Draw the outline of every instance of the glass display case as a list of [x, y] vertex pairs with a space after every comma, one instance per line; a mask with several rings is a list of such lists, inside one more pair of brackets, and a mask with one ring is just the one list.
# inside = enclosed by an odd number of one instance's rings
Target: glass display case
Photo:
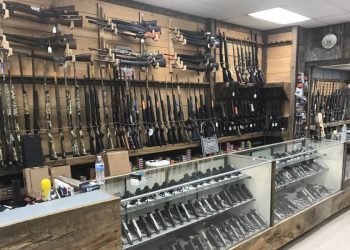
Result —
[[240, 152], [240, 154], [253, 157], [253, 159], [258, 158], [270, 159], [275, 161], [275, 173], [273, 177], [274, 187], [274, 195], [273, 209], [274, 223], [284, 220], [296, 213], [303, 210], [328, 197], [341, 189], [342, 182], [343, 162], [344, 146], [342, 142], [325, 140], [319, 141], [304, 139], [299, 139], [282, 143], [274, 144]]
[[145, 170], [141, 175], [127, 175], [115, 178], [107, 178], [106, 183], [106, 191], [113, 194], [120, 193], [122, 206], [122, 231], [123, 249], [228, 249], [234, 245], [265, 229], [270, 226], [272, 166], [271, 161], [234, 154], [227, 154], [218, 156], [180, 163], [161, 168]]

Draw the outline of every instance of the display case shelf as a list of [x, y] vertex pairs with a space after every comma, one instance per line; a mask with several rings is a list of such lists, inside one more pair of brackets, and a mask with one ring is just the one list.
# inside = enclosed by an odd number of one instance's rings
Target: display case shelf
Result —
[[[325, 154], [321, 154], [317, 153], [316, 154], [317, 150], [313, 150], [313, 151], [298, 153], [300, 154], [292, 155], [287, 157], [281, 158], [277, 160], [278, 162], [276, 165], [276, 169], [278, 170], [284, 168], [284, 167], [300, 163], [310, 160], [318, 158], [327, 155]], [[298, 158], [291, 160], [287, 162], [280, 162], [286, 159], [291, 159], [291, 157], [298, 157]], [[309, 154], [312, 153], [311, 155]]]
[[132, 245], [130, 244], [125, 244], [123, 245], [123, 249], [132, 249], [151, 242], [152, 241], [159, 239], [169, 234], [184, 228], [195, 224], [202, 221], [214, 218], [216, 216], [220, 215], [233, 209], [236, 208], [240, 207], [246, 204], [250, 203], [255, 200], [254, 197], [253, 199], [249, 199], [233, 206], [225, 209], [220, 210], [215, 213], [205, 217], [203, 217], [196, 219], [191, 219], [193, 220], [183, 222], [183, 224], [178, 225], [175, 227], [160, 231], [158, 234], [153, 234], [151, 238], [146, 238], [140, 241], [139, 240], [135, 241]]
[[320, 174], [323, 173], [329, 169], [326, 168], [324, 168], [319, 171], [315, 172], [301, 178], [299, 178], [285, 184], [280, 185], [276, 185], [275, 187], [275, 191], [278, 192], [294, 185], [301, 182], [302, 181], [315, 176]]
[[[137, 211], [170, 201], [174, 201], [180, 198], [201, 192], [214, 188], [222, 186], [230, 183], [234, 183], [251, 177], [243, 174], [236, 176], [232, 175], [240, 171], [235, 170], [230, 172], [225, 173], [200, 179], [186, 183], [177, 185], [145, 194], [128, 198], [121, 201], [122, 207], [122, 215]], [[134, 200], [138, 200], [142, 198], [146, 198], [155, 195], [156, 197], [147, 201], [130, 206], [126, 206], [126, 202], [127, 203]], [[223, 176], [231, 175], [230, 177], [226, 177], [222, 180], [215, 181], [213, 180]], [[204, 181], [211, 181], [208, 183], [198, 184]], [[194, 184], [197, 184], [197, 187], [193, 187]], [[169, 191], [173, 191], [173, 194], [170, 194]], [[176, 191], [180, 189], [182, 191]], [[164, 192], [164, 195], [160, 194]]]
[[299, 209], [298, 209], [293, 213], [287, 214], [289, 215], [284, 216], [280, 219], [276, 218], [275, 214], [274, 217], [274, 223], [276, 224], [285, 220], [299, 213], [300, 212], [304, 211], [306, 209], [311, 207], [335, 194], [336, 192], [337, 191], [332, 191], [331, 193], [316, 200], [307, 204], [305, 204], [305, 206]]

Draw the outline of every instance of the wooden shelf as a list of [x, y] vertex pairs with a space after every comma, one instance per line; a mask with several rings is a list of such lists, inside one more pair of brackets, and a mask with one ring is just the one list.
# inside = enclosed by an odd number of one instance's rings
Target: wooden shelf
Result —
[[18, 174], [22, 173], [22, 168], [16, 167], [11, 167], [7, 168], [1, 168], [0, 171], [0, 176], [4, 176], [9, 175]]
[[[187, 149], [188, 148], [196, 148], [201, 146], [200, 140], [196, 142], [183, 143], [171, 145], [151, 147], [146, 147], [142, 149], [136, 150], [129, 150], [129, 156], [132, 157], [147, 155], [174, 151]], [[46, 161], [45, 165], [48, 166], [71, 165], [78, 165], [82, 164], [93, 163], [96, 159], [95, 155], [89, 155], [85, 156], [77, 157], [72, 157], [64, 159], [52, 160]], [[221, 137], [218, 139], [219, 143], [223, 143], [243, 140], [247, 140], [261, 137], [265, 136], [263, 132], [258, 132], [260, 133], [255, 133], [247, 134], [239, 136], [235, 136]]]
[[[342, 120], [344, 121], [340, 121], [328, 123], [324, 123], [323, 126], [324, 128], [333, 127], [341, 126], [345, 124], [347, 125], [350, 124], [350, 120]], [[311, 130], [315, 130], [316, 128], [316, 126], [315, 125], [311, 125], [310, 128]]]

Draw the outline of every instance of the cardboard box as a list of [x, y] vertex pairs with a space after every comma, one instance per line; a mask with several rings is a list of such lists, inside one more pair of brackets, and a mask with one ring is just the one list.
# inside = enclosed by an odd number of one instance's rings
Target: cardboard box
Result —
[[126, 174], [131, 172], [131, 167], [130, 167], [128, 151], [124, 150], [122, 151], [113, 151], [102, 154], [102, 158], [105, 164], [105, 172], [106, 176], [114, 176], [119, 175]]
[[32, 197], [36, 197], [41, 194], [41, 180], [45, 178], [50, 178], [49, 172], [49, 168], [47, 167], [36, 167], [32, 168], [27, 168], [23, 169], [24, 184], [28, 194]]
[[71, 177], [71, 170], [70, 165], [65, 165], [61, 166], [53, 167], [50, 168], [50, 172], [52, 180], [56, 177], [61, 176]]

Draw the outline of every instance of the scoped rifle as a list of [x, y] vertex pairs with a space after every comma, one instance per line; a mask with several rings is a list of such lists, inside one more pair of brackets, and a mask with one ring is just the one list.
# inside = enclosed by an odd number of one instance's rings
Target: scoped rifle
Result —
[[30, 119], [29, 105], [28, 101], [28, 97], [27, 92], [24, 85], [24, 81], [22, 63], [22, 59], [21, 55], [18, 55], [19, 66], [20, 72], [20, 78], [22, 90], [23, 98], [24, 114], [24, 118], [25, 130], [28, 135], [31, 132]]
[[247, 68], [247, 57], [244, 52], [242, 39], [240, 42], [240, 49], [242, 64], [242, 73], [243, 79], [245, 83], [249, 83], [250, 81], [250, 76], [249, 72]]
[[49, 90], [47, 88], [46, 68], [46, 61], [44, 61], [44, 81], [45, 101], [45, 120], [47, 132], [48, 142], [49, 156], [50, 160], [57, 160], [57, 154], [55, 148], [54, 139], [51, 133], [52, 126], [51, 113], [50, 94]]
[[[3, 33], [6, 37], [7, 41], [11, 42], [25, 45], [31, 47], [48, 49], [48, 47], [50, 47], [54, 49], [62, 49], [66, 48], [66, 44], [69, 44], [69, 48], [72, 49], [76, 49], [77, 47], [76, 40], [74, 39], [72, 34], [66, 35], [61, 35], [57, 34], [54, 36], [44, 38], [36, 37], [30, 37], [22, 35], [7, 33]], [[3, 38], [2, 34], [0, 37]]]
[[158, 40], [161, 33], [161, 30], [160, 26], [157, 26], [157, 21], [146, 21], [142, 20], [141, 22], [125, 21], [118, 19], [114, 19], [116, 18], [105, 20], [107, 19], [101, 19], [94, 17], [90, 16], [86, 16], [89, 23], [95, 24], [100, 26], [104, 28], [104, 30], [117, 34], [121, 34], [137, 38], [145, 39], [149, 37], [155, 40]]
[[70, 130], [71, 138], [71, 142], [73, 158], [80, 155], [77, 141], [77, 137], [75, 131], [75, 127], [73, 121], [73, 111], [72, 102], [71, 98], [70, 91], [68, 88], [67, 79], [67, 65], [66, 62], [63, 66], [64, 77], [65, 93], [66, 98], [67, 118], [67, 123], [68, 127]]
[[54, 62], [54, 77], [55, 91], [56, 103], [57, 121], [59, 134], [60, 140], [61, 150], [62, 158], [66, 158], [66, 154], [64, 142], [63, 125], [62, 120], [61, 105], [60, 100], [59, 87], [57, 81], [57, 76], [55, 64]]
[[10, 16], [13, 16], [32, 21], [45, 24], [52, 24], [54, 25], [59, 24], [67, 26], [71, 28], [76, 27], [82, 27], [82, 17], [78, 15], [78, 12], [76, 12], [74, 6], [70, 5], [71, 6], [65, 6], [57, 7], [51, 6], [48, 8], [44, 8], [36, 6], [32, 6], [18, 2], [8, 1], [3, 1], [6, 5], [6, 9], [10, 11]]

